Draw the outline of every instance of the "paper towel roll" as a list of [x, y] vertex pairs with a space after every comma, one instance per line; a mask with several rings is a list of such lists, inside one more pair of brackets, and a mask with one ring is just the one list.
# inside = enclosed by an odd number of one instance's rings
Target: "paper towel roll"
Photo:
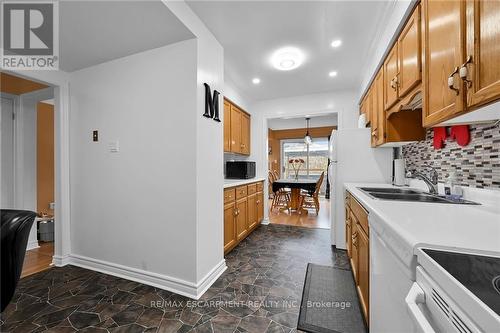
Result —
[[405, 160], [403, 159], [395, 159], [394, 162], [394, 185], [401, 186], [405, 185]]

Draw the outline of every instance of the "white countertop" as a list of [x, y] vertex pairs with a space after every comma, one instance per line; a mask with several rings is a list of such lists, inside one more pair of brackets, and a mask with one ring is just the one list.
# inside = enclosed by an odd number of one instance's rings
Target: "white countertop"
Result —
[[500, 214], [497, 207], [486, 205], [468, 205], [410, 202], [406, 202], [375, 199], [362, 192], [358, 187], [393, 187], [387, 184], [374, 184], [346, 183], [345, 187], [369, 212], [370, 216], [369, 221], [371, 227], [373, 223], [376, 231], [388, 234], [392, 243], [396, 244], [395, 252], [404, 262], [408, 261], [418, 247], [425, 246], [471, 251], [485, 254], [496, 255], [500, 254]]
[[245, 185], [265, 180], [265, 178], [261, 177], [255, 177], [257, 178], [245, 179], [224, 179], [224, 188], [228, 188], [238, 186]]

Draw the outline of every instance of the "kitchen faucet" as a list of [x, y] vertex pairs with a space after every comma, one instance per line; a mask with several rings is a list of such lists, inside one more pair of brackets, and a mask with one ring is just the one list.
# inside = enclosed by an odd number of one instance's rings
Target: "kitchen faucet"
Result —
[[431, 170], [431, 177], [429, 178], [426, 176], [421, 172], [416, 172], [412, 173], [412, 177], [420, 179], [424, 181], [428, 187], [431, 194], [437, 195], [438, 193], [438, 175], [437, 170], [433, 167], [429, 166], [425, 166]]

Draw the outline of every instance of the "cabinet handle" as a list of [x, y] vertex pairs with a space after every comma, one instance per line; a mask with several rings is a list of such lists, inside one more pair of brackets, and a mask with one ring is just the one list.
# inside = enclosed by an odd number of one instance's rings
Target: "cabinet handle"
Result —
[[448, 80], [448, 86], [451, 90], [455, 91], [456, 95], [459, 95], [460, 90], [459, 89], [454, 87], [454, 77], [459, 71], [459, 67], [455, 67], [454, 71], [449, 75]]
[[257, 199], [256, 204], [259, 204], [260, 202], [260, 200], [258, 200]]
[[371, 135], [373, 136], [371, 137], [377, 138], [378, 137], [377, 128], [373, 130]]
[[466, 82], [468, 88], [470, 88], [472, 85], [472, 81], [467, 78], [468, 74], [468, 69], [467, 65], [469, 64], [473, 64], [472, 57], [473, 56], [469, 55], [466, 60], [462, 65], [460, 68], [459, 73], [460, 78], [465, 82]]
[[391, 88], [396, 89], [396, 84], [395, 86], [394, 77], [390, 82], [390, 84]]

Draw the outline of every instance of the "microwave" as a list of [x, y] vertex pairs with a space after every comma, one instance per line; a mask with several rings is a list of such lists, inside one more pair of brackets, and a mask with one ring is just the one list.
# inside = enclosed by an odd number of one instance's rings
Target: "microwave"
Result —
[[255, 177], [256, 167], [255, 162], [249, 161], [226, 161], [226, 178], [233, 179], [249, 179]]

